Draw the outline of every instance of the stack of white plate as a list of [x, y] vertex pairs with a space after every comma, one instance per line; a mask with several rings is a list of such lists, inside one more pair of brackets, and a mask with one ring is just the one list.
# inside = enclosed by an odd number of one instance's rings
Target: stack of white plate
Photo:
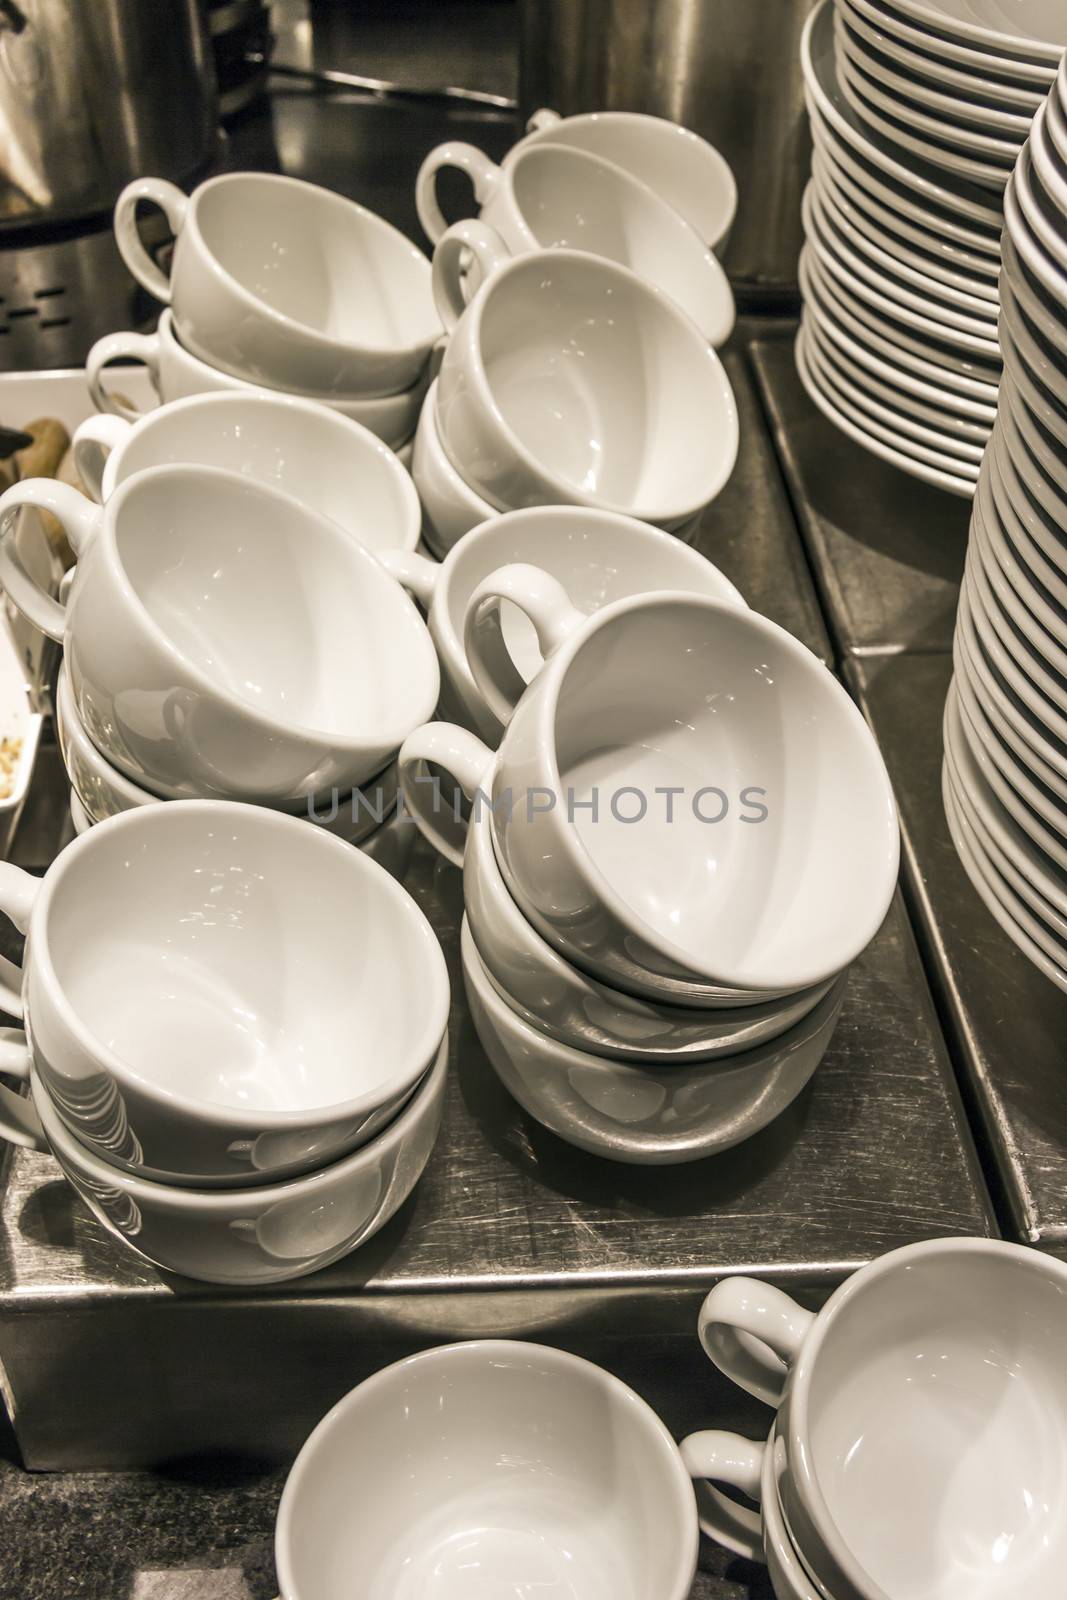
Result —
[[1063, 65], [1049, 99], [1039, 112], [1006, 193], [1001, 333], [1005, 367], [997, 419], [979, 477], [954, 646], [955, 677], [946, 708], [943, 784], [946, 813], [958, 854], [980, 896], [1017, 945], [1061, 988], [1067, 990], [1067, 65]]
[[805, 313], [796, 351], [801, 378], [818, 406], [857, 441], [905, 471], [959, 494], [971, 497], [995, 412], [1000, 365], [997, 331], [1002, 191], [1033, 115], [1055, 75], [1058, 52], [1050, 41], [1059, 29], [1067, 40], [1067, 0], [1014, 0], [1011, 27], [1033, 31], [1032, 41], [1001, 32], [1008, 17], [1005, 0], [835, 0], [823, 0], [806, 27], [801, 54], [814, 144], [812, 175], [804, 210], [807, 239], [800, 266]]

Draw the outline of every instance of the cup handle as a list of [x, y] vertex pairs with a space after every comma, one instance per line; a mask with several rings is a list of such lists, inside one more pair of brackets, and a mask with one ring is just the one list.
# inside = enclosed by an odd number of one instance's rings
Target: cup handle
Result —
[[475, 219], [454, 224], [444, 233], [434, 251], [432, 277], [432, 287], [437, 310], [447, 334], [453, 331], [468, 302], [468, 292], [462, 274], [467, 264], [467, 252], [473, 255], [480, 271], [480, 286], [511, 257], [498, 231]]
[[114, 212], [114, 230], [119, 250], [126, 265], [136, 280], [150, 293], [165, 304], [171, 301], [171, 282], [146, 252], [137, 229], [136, 208], [140, 201], [152, 202], [162, 209], [175, 236], [180, 233], [189, 203], [188, 198], [180, 188], [164, 179], [142, 178], [129, 183], [119, 195]]
[[[48, 1153], [50, 1148], [32, 1101], [4, 1085], [0, 1085], [0, 1138], [12, 1144]], [[24, 1081], [29, 1079], [31, 1058], [26, 1035], [23, 1030], [2, 1028], [0, 1032], [0, 1072]]]
[[470, 670], [484, 701], [498, 721], [506, 726], [527, 686], [515, 666], [503, 637], [500, 616], [500, 601], [509, 600], [530, 619], [546, 659], [589, 619], [572, 603], [565, 589], [553, 576], [530, 564], [516, 563], [502, 567], [484, 579], [470, 596], [464, 620], [464, 648]]
[[378, 552], [378, 560], [388, 573], [413, 595], [426, 610], [431, 605], [442, 568], [441, 564], [417, 552], [392, 549]]
[[132, 423], [137, 421], [142, 413], [109, 394], [103, 383], [103, 371], [110, 363], [118, 359], [133, 359], [144, 363], [154, 388], [160, 394], [159, 334], [145, 335], [123, 331], [104, 336], [91, 347], [86, 363], [86, 376], [91, 397], [98, 411], [114, 414]]
[[777, 1407], [782, 1398], [788, 1371], [796, 1359], [816, 1315], [773, 1286], [747, 1277], [733, 1277], [722, 1280], [706, 1297], [698, 1319], [698, 1334], [708, 1358], [733, 1382], [767, 1404]]
[[81, 423], [75, 432], [72, 442], [75, 470], [91, 496], [98, 504], [104, 499], [102, 484], [104, 470], [111, 451], [120, 446], [131, 431], [132, 424], [124, 418], [112, 414], [98, 413]]
[[428, 238], [436, 245], [449, 227], [439, 207], [436, 192], [437, 175], [440, 170], [450, 167], [466, 172], [471, 180], [479, 209], [488, 200], [501, 169], [476, 147], [465, 142], [449, 142], [436, 147], [423, 161], [416, 178], [415, 199], [419, 220]]
[[422, 834], [440, 854], [455, 865], [462, 866], [466, 823], [443, 803], [438, 779], [424, 770], [428, 762], [440, 767], [455, 779], [469, 800], [475, 801], [482, 794], [494, 760], [494, 753], [472, 733], [451, 723], [431, 722], [417, 729], [403, 742], [398, 757], [399, 782], [404, 803]]
[[53, 479], [33, 478], [15, 484], [0, 497], [0, 586], [18, 609], [40, 631], [60, 643], [64, 639], [67, 604], [52, 597], [31, 578], [18, 561], [13, 548], [14, 512], [24, 505], [49, 512], [59, 521], [76, 555], [82, 556], [98, 527], [102, 510], [71, 486]]
[[534, 133], [556, 125], [563, 120], [561, 114], [549, 108], [540, 108], [531, 115], [527, 121], [526, 126], [527, 133]]
[[737, 1489], [758, 1503], [765, 1443], [746, 1439], [733, 1433], [713, 1430], [693, 1433], [679, 1447], [683, 1462], [690, 1475], [700, 1486], [698, 1494], [698, 1516], [702, 1532], [717, 1543], [746, 1558], [764, 1561], [761, 1513], [739, 1505], [718, 1491], [716, 1482]]

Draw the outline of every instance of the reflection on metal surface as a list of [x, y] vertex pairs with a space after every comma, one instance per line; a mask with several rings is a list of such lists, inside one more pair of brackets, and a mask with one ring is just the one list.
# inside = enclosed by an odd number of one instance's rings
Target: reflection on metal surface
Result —
[[271, 75], [292, 79], [320, 87], [353, 89], [384, 98], [404, 99], [426, 103], [456, 103], [476, 108], [489, 108], [511, 116], [518, 106], [514, 99], [478, 90], [451, 86], [419, 87], [332, 69], [315, 69], [274, 62], [262, 52], [251, 52], [245, 57], [250, 66], [268, 66]]
[[707, 138], [728, 159], [737, 180], [740, 204], [725, 261], [732, 280], [770, 292], [795, 292], [801, 236], [800, 199], [810, 163], [810, 145], [799, 71], [799, 35], [815, 0], [661, 0], [653, 6], [646, 0], [521, 0], [520, 108], [525, 116], [541, 106], [566, 114], [604, 109], [647, 112], [675, 120]]

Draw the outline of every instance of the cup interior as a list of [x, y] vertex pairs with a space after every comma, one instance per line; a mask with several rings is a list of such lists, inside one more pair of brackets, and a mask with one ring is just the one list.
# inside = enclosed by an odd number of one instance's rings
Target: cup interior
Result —
[[[822, 664], [780, 628], [731, 604], [667, 595], [613, 610], [581, 640], [563, 674], [555, 700], [553, 729], [562, 803], [573, 804], [573, 836], [627, 920], [638, 919], [675, 958], [713, 980], [770, 989], [795, 988], [841, 969], [876, 930], [895, 876], [897, 826], [884, 766], [858, 711]], [[670, 814], [664, 790], [676, 791]]]
[[708, 430], [722, 429], [725, 398], [716, 382], [717, 363], [695, 327], [643, 281], [594, 257], [567, 254], [551, 260], [537, 254], [517, 260], [489, 286], [481, 306], [480, 353], [491, 396], [509, 428], [536, 462], [573, 491], [596, 497], [616, 508], [652, 514], [661, 506], [696, 507], [712, 497], [717, 454], [708, 444]]
[[339, 196], [307, 183], [284, 183], [271, 175], [241, 174], [204, 186], [195, 199], [197, 226], [208, 253], [246, 293], [275, 312], [329, 340], [373, 350], [390, 350], [432, 337], [439, 331], [429, 290], [429, 266], [424, 256], [387, 223]]
[[840, 1307], [828, 1327], [814, 1363], [808, 1400], [812, 1470], [838, 1533], [881, 1592], [898, 1600], [1004, 1600], [1024, 1594], [1043, 1600], [1061, 1595], [1067, 1562], [1067, 1525], [1061, 1513], [1067, 1488], [1067, 1375], [1062, 1357], [1067, 1328], [1067, 1284], [1036, 1255], [961, 1249], [936, 1252], [872, 1277]]
[[287, 1485], [279, 1520], [279, 1573], [284, 1591], [305, 1600], [345, 1600], [355, 1591], [399, 1600], [479, 1600], [506, 1595], [580, 1595], [585, 1600], [675, 1600], [688, 1592], [695, 1527], [691, 1496], [670, 1442], [640, 1400], [597, 1369], [541, 1347], [493, 1341], [434, 1350], [376, 1375], [340, 1404], [312, 1436]]
[[414, 1078], [427, 1065], [447, 1019], [448, 991], [440, 949], [416, 906], [381, 868], [306, 823], [245, 806], [175, 802], [133, 811], [96, 828], [69, 852], [46, 906], [47, 953], [57, 989], [90, 1053], [106, 1048], [124, 1074], [178, 1102], [271, 1115], [341, 1107]]
[[121, 448], [116, 483], [146, 468], [171, 464], [192, 464], [239, 471], [257, 483], [275, 486], [340, 524], [369, 548], [413, 548], [418, 532], [418, 502], [407, 474], [386, 446], [331, 410], [311, 403], [233, 393], [182, 400], [148, 414]]
[[[406, 728], [419, 714], [425, 686], [409, 657], [427, 652], [416, 611], [374, 559], [336, 526], [289, 499], [230, 473], [198, 468], [162, 468], [129, 481], [112, 501], [115, 554], [133, 594], [155, 629], [200, 677], [256, 714], [290, 728], [341, 741], [362, 739], [381, 729]], [[75, 614], [81, 590], [76, 583], [71, 604]]]

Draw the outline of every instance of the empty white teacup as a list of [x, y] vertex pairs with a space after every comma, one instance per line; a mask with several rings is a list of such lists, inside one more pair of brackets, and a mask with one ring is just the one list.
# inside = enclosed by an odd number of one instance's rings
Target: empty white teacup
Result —
[[687, 1600], [695, 1571], [698, 1538], [692, 1489], [672, 1438], [645, 1402], [609, 1373], [567, 1352], [515, 1341], [481, 1340], [430, 1349], [377, 1372], [342, 1399], [313, 1430], [292, 1467], [279, 1507], [275, 1543], [278, 1583], [285, 1600], [350, 1600], [355, 1593], [399, 1600], [500, 1600], [505, 1596], [581, 1596], [583, 1600]]
[[588, 252], [622, 264], [670, 295], [714, 346], [723, 344], [734, 327], [734, 298], [720, 262], [682, 216], [642, 181], [602, 157], [562, 145], [536, 144], [521, 151], [503, 167], [496, 166], [471, 145], [441, 146], [425, 160], [417, 178], [416, 199], [421, 218], [429, 217], [436, 206], [433, 190], [440, 165], [463, 165], [472, 176], [480, 206], [481, 230], [461, 223], [438, 238], [434, 256], [435, 293], [445, 298], [457, 317], [470, 294], [471, 276], [466, 252], [478, 242], [485, 248], [516, 255], [539, 249], [566, 248]]
[[911, 1245], [883, 1256], [845, 1280], [816, 1315], [770, 1285], [746, 1278], [723, 1279], [709, 1295], [700, 1314], [700, 1336], [712, 1361], [744, 1388], [779, 1409], [775, 1430], [776, 1477], [786, 1523], [805, 1564], [833, 1600], [1011, 1600], [1058, 1600], [1067, 1558], [1067, 1526], [1061, 1512], [1067, 1461], [1067, 1388], [1062, 1357], [1067, 1331], [1067, 1266], [1043, 1253], [997, 1240], [947, 1238]]
[[[612, 261], [570, 250], [552, 250], [498, 261], [457, 323], [446, 302], [440, 305], [450, 332], [437, 380], [436, 421], [441, 443], [453, 465], [471, 487], [502, 511], [538, 504], [577, 504], [621, 512], [669, 529], [685, 523], [717, 496], [732, 472], [739, 444], [735, 399], [721, 362], [691, 321], [668, 296]], [[476, 250], [479, 224], [462, 225]], [[479, 251], [488, 272], [489, 252]]]
[[[272, 397], [286, 391], [251, 383], [215, 368], [185, 350], [175, 334], [172, 313], [168, 307], [161, 313], [155, 333], [148, 335], [123, 331], [104, 336], [93, 345], [85, 362], [89, 391], [98, 410], [115, 414], [135, 423], [142, 414], [122, 394], [121, 369], [114, 369], [117, 386], [114, 391], [105, 385], [105, 373], [115, 361], [143, 363], [154, 389], [164, 403], [194, 395], [220, 392]], [[328, 396], [313, 396], [332, 410], [367, 428], [395, 451], [413, 436], [426, 388], [427, 372], [413, 387], [393, 396], [344, 400]]]
[[[184, 344], [204, 361], [252, 381], [312, 396], [388, 395], [407, 389], [419, 379], [441, 330], [434, 308], [427, 259], [398, 230], [358, 204], [324, 188], [278, 174], [236, 171], [209, 179], [188, 196], [166, 179], [140, 178], [125, 187], [115, 206], [115, 234], [122, 257], [135, 278], [156, 298], [173, 307], [176, 326]], [[137, 232], [136, 209], [141, 202], [160, 206], [177, 240], [169, 277], [147, 254]]]
[[195, 396], [165, 404], [134, 423], [103, 412], [85, 420], [76, 431], [72, 442], [77, 475], [95, 500], [102, 502], [131, 475], [148, 467], [182, 463], [227, 468], [283, 490], [351, 532], [368, 550], [413, 550], [420, 535], [421, 509], [413, 482], [392, 451], [369, 431], [316, 402], [288, 396], [246, 395], [233, 392]]
[[470, 487], [446, 455], [440, 441], [436, 419], [436, 399], [437, 387], [435, 379], [427, 391], [420, 414], [413, 444], [411, 473], [423, 510], [423, 541], [441, 559], [475, 527], [498, 514], [496, 509]]
[[436, 706], [440, 676], [431, 639], [412, 601], [369, 552], [332, 521], [275, 489], [221, 469], [185, 465], [148, 468], [121, 483], [102, 508], [56, 480], [29, 480], [14, 485], [0, 501], [0, 528], [15, 507], [30, 503], [55, 514], [79, 558], [68, 606], [42, 592], [18, 566], [6, 529], [0, 546], [0, 580], [11, 599], [38, 628], [64, 644], [75, 702], [90, 739], [117, 768], [163, 797], [206, 795], [276, 804], [333, 789], [348, 793], [387, 764], [403, 739]]
[[442, 562], [432, 561], [417, 553], [383, 552], [382, 562], [427, 608], [428, 623], [442, 669], [441, 714], [474, 729], [495, 745], [517, 699], [543, 660], [534, 629], [523, 612], [506, 601], [479, 614], [478, 641], [481, 652], [492, 662], [504, 686], [496, 694], [507, 705], [504, 717], [483, 697], [468, 666], [464, 640], [465, 619], [471, 595], [502, 563], [533, 563], [564, 585], [582, 614], [589, 614], [622, 597], [665, 589], [684, 589], [744, 605], [738, 590], [711, 562], [673, 536], [634, 519], [583, 507], [546, 506], [501, 514], [481, 523], [452, 547]]
[[105, 1160], [165, 1181], [201, 1187], [283, 1176], [320, 1165], [367, 1141], [394, 1116], [435, 1056], [447, 1023], [450, 991], [443, 956], [429, 924], [410, 896], [379, 866], [326, 831], [269, 810], [216, 802], [177, 802], [137, 808], [99, 824], [62, 851], [41, 880], [8, 863], [0, 865], [0, 903], [5, 914], [29, 937], [21, 993], [5, 982], [0, 989], [5, 1010], [26, 1018], [35, 1069], [67, 1124]]
[[284, 1181], [239, 1188], [196, 1189], [155, 1182], [113, 1166], [72, 1135], [35, 1072], [30, 1073], [32, 1104], [6, 1090], [0, 1106], [0, 1138], [51, 1152], [95, 1218], [128, 1248], [162, 1269], [201, 1281], [231, 1286], [279, 1283], [317, 1271], [359, 1247], [385, 1226], [411, 1194], [426, 1167], [440, 1128], [447, 1084], [447, 1047], [443, 1041], [432, 1065], [396, 1117], [371, 1141], [313, 1172]]
[[451, 860], [463, 859], [457, 824], [424, 765], [445, 769], [477, 806], [490, 807], [498, 860], [513, 896], [537, 929], [569, 959], [616, 987], [688, 1004], [719, 1003], [707, 989], [751, 990], [761, 999], [820, 983], [846, 968], [877, 932], [894, 893], [899, 849], [896, 811], [883, 759], [863, 717], [837, 680], [808, 649], [772, 621], [734, 604], [678, 592], [622, 599], [585, 619], [560, 641], [541, 635], [546, 662], [519, 701], [496, 755], [471, 734], [452, 725], [432, 724], [406, 739], [400, 755], [401, 789], [423, 833]]
[[[736, 184], [728, 164], [717, 150], [698, 135], [670, 120], [635, 112], [607, 111], [564, 117], [546, 108], [533, 113], [527, 124], [527, 134], [504, 157], [505, 168], [531, 147], [552, 145], [590, 152], [632, 173], [684, 217], [699, 237], [722, 257], [737, 206]], [[426, 185], [420, 198], [419, 218], [432, 242], [438, 242], [447, 225], [437, 204], [434, 189]], [[436, 160], [437, 168], [455, 163], [450, 158]], [[452, 144], [442, 147], [451, 154], [457, 147]], [[477, 169], [470, 168], [472, 180], [477, 181]], [[439, 154], [434, 151], [427, 164]], [[457, 164], [468, 167], [463, 158]]]

